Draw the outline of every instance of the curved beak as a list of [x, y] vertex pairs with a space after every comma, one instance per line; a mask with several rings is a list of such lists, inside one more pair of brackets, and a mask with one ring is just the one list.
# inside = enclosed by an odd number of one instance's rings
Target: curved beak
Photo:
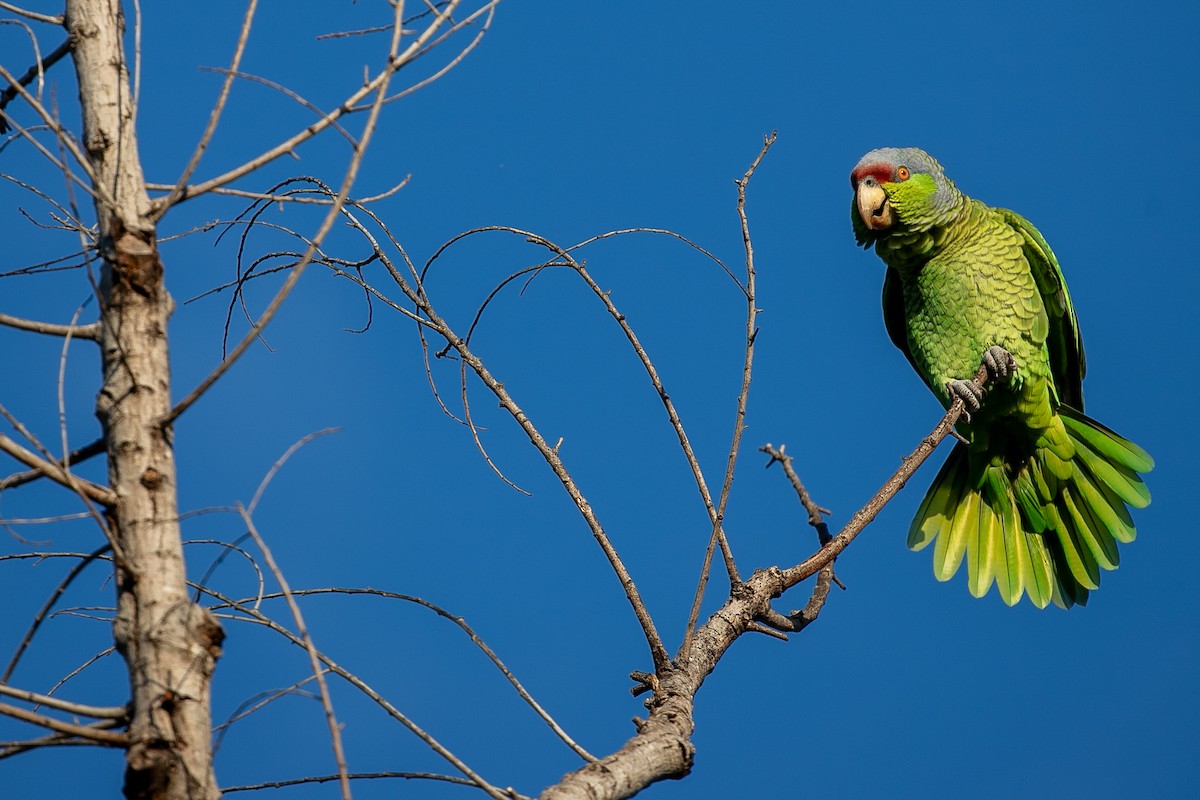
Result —
[[856, 190], [856, 200], [858, 212], [864, 224], [871, 230], [883, 230], [892, 226], [894, 219], [891, 206], [886, 193], [879, 183], [869, 176], [859, 183]]

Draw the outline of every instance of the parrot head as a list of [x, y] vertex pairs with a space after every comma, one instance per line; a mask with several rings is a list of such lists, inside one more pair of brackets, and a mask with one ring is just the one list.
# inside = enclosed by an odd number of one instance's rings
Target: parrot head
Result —
[[920, 233], [951, 221], [962, 204], [962, 196], [944, 173], [940, 164], [926, 152], [917, 148], [879, 148], [862, 157], [849, 176], [854, 193], [851, 214], [857, 242], [865, 247], [895, 232]]

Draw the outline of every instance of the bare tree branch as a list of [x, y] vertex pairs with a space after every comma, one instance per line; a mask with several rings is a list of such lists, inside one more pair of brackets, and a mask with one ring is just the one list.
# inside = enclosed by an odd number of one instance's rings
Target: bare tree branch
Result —
[[[104, 452], [105, 448], [103, 440], [97, 440], [81, 448], [71, 451], [67, 458], [53, 461], [54, 466], [62, 469], [71, 464], [78, 464]], [[34, 469], [30, 471], [12, 474], [0, 480], [0, 492], [25, 484], [46, 476], [45, 472], [40, 469]]]
[[[532, 696], [498, 656], [464, 619], [423, 598], [379, 589], [364, 588], [327, 587], [323, 588], [292, 590], [293, 596], [309, 596], [327, 594], [354, 595], [366, 595], [389, 599], [396, 599], [422, 606], [459, 627], [509, 681], [518, 694], [567, 746], [586, 761], [598, 761], [596, 757], [580, 746], [574, 740]], [[267, 593], [256, 596], [254, 607], [258, 607], [258, 602], [284, 596], [281, 593]], [[213, 609], [221, 609], [222, 605], [215, 605]]]
[[[19, 86], [26, 86], [36, 78], [39, 80], [39, 95], [41, 90], [41, 81], [45, 70], [52, 66], [70, 52], [71, 46], [71, 41], [69, 38], [43, 58], [35, 54], [35, 63], [16, 80]], [[0, 93], [0, 133], [7, 133], [7, 124], [3, 113], [8, 104], [20, 94], [16, 86], [11, 85]], [[36, 37], [33, 42], [36, 49]]]
[[6, 314], [0, 313], [0, 324], [11, 328], [48, 335], [93, 340], [98, 339], [99, 323], [91, 323], [83, 325], [59, 324], [24, 319]]
[[11, 678], [22, 656], [31, 643], [34, 636], [57, 602], [75, 579], [90, 563], [105, 556], [111, 547], [107, 545], [89, 554], [47, 554], [43, 553], [23, 554], [32, 557], [42, 558], [51, 557], [69, 557], [78, 558], [79, 562], [73, 567], [59, 584], [34, 617], [29, 628], [8, 663], [0, 679], [0, 684], [6, 684]]
[[[834, 574], [833, 561], [821, 568], [808, 604], [802, 610], [793, 612], [789, 618], [773, 613], [764, 616], [764, 621], [779, 630], [798, 631], [815, 621], [823, 607], [832, 584], [845, 588]], [[770, 444], [758, 448], [770, 456], [767, 467], [777, 462], [781, 464], [782, 468], [808, 515], [808, 523], [815, 529], [820, 544], [825, 545], [832, 537], [822, 515], [831, 513], [816, 504], [803, 485], [793, 466], [793, 458], [786, 453], [783, 444], [777, 449]]]
[[261, 482], [248, 508], [244, 508], [239, 504], [238, 511], [249, 534], [262, 554], [270, 571], [279, 585], [296, 625], [297, 631], [310, 658], [312, 672], [319, 689], [321, 700], [330, 734], [332, 748], [338, 770], [343, 800], [350, 800], [351, 791], [341, 734], [318, 654], [304, 621], [303, 616], [286, 579], [265, 542], [258, 532], [251, 516], [270, 481], [286, 461], [300, 448], [317, 437], [332, 432], [327, 430], [308, 435], [294, 444], [272, 466]]
[[[266, 151], [221, 175], [195, 185], [186, 186], [168, 196], [176, 198], [169, 203], [166, 198], [159, 198], [155, 203], [157, 214], [161, 215], [164, 207], [224, 186], [259, 169], [279, 157], [292, 152], [298, 147], [335, 123], [346, 114], [359, 110], [359, 104], [371, 96], [376, 97], [368, 106], [373, 116], [377, 114], [380, 103], [387, 99], [386, 90], [395, 72], [421, 54], [446, 24], [452, 32], [472, 23], [484, 14], [490, 19], [496, 1], [489, 2], [458, 23], [453, 21], [453, 14], [462, 0], [451, 0], [444, 8], [437, 11], [432, 22], [401, 53], [396, 47], [402, 31], [402, 23], [398, 18], [393, 25], [393, 44], [387, 64], [377, 74], [320, 119]], [[360, 153], [369, 134], [365, 132], [356, 151]], [[402, 14], [402, 4], [397, 4], [396, 11]]]
[[0, 450], [41, 474], [99, 504], [106, 507], [115, 505], [117, 497], [111, 490], [73, 475], [56, 462], [42, 458], [23, 447], [4, 434], [0, 434]]
[[[307, 248], [303, 256], [257, 321], [233, 350], [211, 373], [160, 420], [159, 424], [165, 429], [204, 394], [237, 360], [256, 339], [282, 306], [317, 251], [320, 244], [340, 215], [355, 180], [368, 144], [372, 137], [390, 80], [403, 63], [397, 52], [400, 44], [402, 3], [395, 7], [394, 31], [389, 54], [388, 66], [369, 85], [375, 96], [357, 147], [345, 172], [341, 186], [335, 200]], [[313, 134], [324, 127], [310, 126]], [[219, 181], [216, 186], [229, 181]]]
[[119, 747], [127, 747], [130, 742], [129, 734], [121, 732], [114, 732], [90, 726], [79, 725], [32, 712], [4, 703], [0, 703], [0, 715], [6, 716], [46, 728], [46, 729], [75, 736], [95, 744]]
[[275, 561], [271, 552], [258, 532], [248, 511], [238, 506], [241, 517], [256, 545], [262, 553], [269, 569], [281, 588], [295, 622], [302, 645], [309, 654], [314, 677], [318, 685], [322, 704], [330, 734], [332, 747], [340, 778], [341, 793], [344, 800], [349, 800], [351, 795], [348, 769], [342, 742], [340, 728], [337, 722], [329, 692], [320, 663], [319, 655], [313, 643], [298, 605], [282, 572]]
[[257, 0], [249, 0], [246, 9], [230, 66], [205, 128], [189, 160], [168, 195], [162, 198], [157, 210], [158, 217], [178, 201], [182, 195], [189, 179], [196, 169], [212, 138], [230, 94], [235, 75], [244, 53], [251, 26], [257, 7]]
[[5, 683], [0, 683], [0, 694], [69, 713], [74, 715], [85, 716], [102, 719], [123, 720], [128, 719], [128, 709], [124, 706], [101, 707], [72, 702], [22, 689], [10, 686]]
[[[433, 773], [419, 772], [376, 772], [374, 773], [351, 773], [347, 777], [352, 780], [363, 780], [397, 778], [415, 780], [427, 780], [443, 782], [471, 787], [475, 786], [474, 782], [467, 779]], [[317, 783], [317, 784], [340, 780], [341, 775], [316, 776], [227, 787], [221, 789], [224, 794], [247, 791], [254, 791], [269, 788], [283, 788], [297, 785]], [[506, 796], [518, 800], [523, 796], [512, 794]]]
[[[839, 555], [875, 517], [905, 484], [944, 438], [952, 433], [955, 424], [963, 411], [962, 398], [955, 398], [943, 418], [910, 455], [905, 457], [901, 466], [869, 501], [851, 517], [846, 526], [815, 554], [803, 562], [783, 571], [782, 576], [786, 588], [794, 585], [815, 573]], [[987, 366], [981, 366], [973, 378], [973, 383], [982, 388], [988, 380]]]
[[18, 78], [12, 75], [4, 66], [0, 64], [0, 77], [9, 84], [9, 89], [18, 95], [35, 111], [42, 121], [55, 135], [61, 147], [65, 148], [84, 171], [90, 181], [85, 182], [72, 174], [67, 167], [66, 162], [54, 158], [45, 147], [25, 129], [13, 122], [11, 118], [5, 115], [12, 127], [19, 133], [66, 175], [70, 176], [75, 183], [90, 193], [108, 203], [112, 201], [104, 186], [98, 183], [89, 161], [72, 136], [37, 98], [30, 94]]
[[[96, 742], [88, 738], [82, 738], [64, 733], [53, 733], [47, 736], [21, 741], [6, 741], [0, 742], [0, 761], [31, 750], [47, 747], [80, 746], [95, 746]], [[83, 727], [89, 730], [98, 730], [105, 731], [121, 724], [114, 720], [103, 720]]]
[[724, 512], [728, 502], [741, 440], [752, 374], [754, 344], [757, 336], [756, 275], [748, 220], [745, 209], [746, 191], [750, 180], [776, 139], [776, 131], [765, 137], [762, 148], [741, 179], [735, 182], [738, 188], [737, 209], [742, 232], [746, 271], [747, 320], [741, 389], [738, 395], [734, 427], [719, 504], [712, 521], [713, 526], [680, 650], [682, 658], [686, 660], [689, 655], [692, 637], [709, 577], [715, 545], [721, 547], [730, 583], [736, 585], [740, 580], [723, 527]]
[[64, 20], [63, 16], [48, 15], [24, 9], [7, 2], [0, 2], [0, 10], [4, 10], [35, 21], [42, 22], [57, 26], [63, 25]]
[[[317, 651], [318, 658], [330, 670], [356, 688], [409, 730], [434, 751], [457, 769], [473, 783], [495, 800], [509, 800], [510, 795], [486, 781], [459, 758], [355, 674], [344, 668], [323, 653]], [[304, 648], [303, 640], [260, 611], [209, 587], [195, 587], [240, 613], [236, 615], [224, 615], [226, 619], [252, 622], [268, 628], [300, 647]]]

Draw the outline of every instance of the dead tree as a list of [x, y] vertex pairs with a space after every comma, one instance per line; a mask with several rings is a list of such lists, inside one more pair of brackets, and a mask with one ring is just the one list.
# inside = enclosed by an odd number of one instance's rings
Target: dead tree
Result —
[[[184, 200], [222, 190], [354, 114], [364, 120], [324, 225], [311, 235], [311, 258], [348, 195], [397, 71], [450, 35], [463, 30], [485, 31], [494, 10], [490, 2], [466, 8], [456, 0], [418, 11], [419, 29], [405, 29], [404, 3], [395, 3], [382, 27], [386, 44], [378, 49], [373, 72], [338, 105], [230, 171], [192, 183], [234, 83], [257, 9], [249, 2], [221, 92], [187, 167], [172, 186], [151, 188], [142, 172], [124, 4], [117, 0], [68, 0], [62, 17], [2, 5], [30, 33], [32, 66], [21, 73], [0, 65], [0, 79], [6, 84], [0, 121], [34, 151], [56, 165], [93, 208], [74, 219], [87, 261], [96, 263], [98, 320], [84, 325], [53, 325], [6, 315], [2, 323], [21, 330], [96, 341], [101, 354], [103, 372], [95, 406], [103, 434], [99, 446], [84, 449], [107, 455], [107, 486], [76, 477], [69, 462], [0, 434], [0, 447], [37, 477], [56, 481], [79, 496], [104, 535], [116, 574], [117, 604], [113, 627], [115, 644], [128, 664], [130, 691], [126, 732], [67, 723], [20, 709], [0, 709], [59, 734], [126, 749], [125, 796], [132, 798], [217, 798], [220, 793], [212, 768], [210, 694], [224, 632], [210, 612], [189, 597], [180, 530], [172, 423], [228, 369], [270, 319], [287, 294], [285, 289], [238, 348], [180, 402], [174, 403], [169, 364], [168, 322], [173, 302], [167, 288], [168, 267], [159, 256], [159, 221]], [[45, 72], [68, 53], [74, 64], [82, 126], [76, 134], [65, 127], [40, 91]], [[38, 42], [47, 28], [63, 31], [66, 41], [43, 58]], [[12, 488], [30, 476], [13, 476], [5, 483]], [[294, 270], [288, 288], [298, 279], [304, 267]], [[94, 216], [90, 225], [78, 217]]]
[[[124, 5], [117, 0], [68, 0], [62, 17], [0, 4], [29, 34], [29, 68], [0, 64], [0, 123], [9, 138], [65, 175], [69, 198], [61, 202], [9, 175], [3, 176], [53, 203], [57, 225], [79, 240], [78, 260], [91, 278], [95, 320], [51, 323], [0, 312], [0, 325], [29, 333], [96, 342], [103, 372], [95, 395], [101, 438], [55, 456], [15, 415], [3, 412], [17, 436], [0, 433], [0, 448], [20, 470], [0, 480], [0, 492], [35, 482], [54, 482], [73, 495], [99, 531], [94, 552], [58, 555], [76, 560], [61, 589], [88, 563], [110, 562], [115, 576], [113, 639], [128, 668], [129, 700], [123, 707], [98, 707], [10, 686], [13, 667], [62, 591], [48, 599], [0, 682], [0, 714], [41, 727], [41, 737], [7, 745], [2, 757], [53, 744], [72, 743], [124, 748], [126, 797], [196, 800], [221, 796], [213, 765], [211, 697], [224, 634], [217, 616], [257, 624], [303, 649], [325, 716], [338, 774], [298, 778], [293, 783], [336, 780], [345, 798], [358, 777], [420, 777], [472, 785], [494, 799], [523, 796], [484, 777], [356, 675], [321, 651], [308, 632], [297, 598], [322, 593], [362, 594], [420, 604], [460, 627], [501, 671], [525, 701], [581, 759], [582, 766], [542, 792], [544, 798], [621, 798], [691, 770], [696, 695], [725, 653], [746, 632], [785, 638], [814, 621], [835, 581], [831, 564], [951, 429], [961, 410], [960, 400], [879, 493], [836, 535], [830, 535], [818, 507], [805, 493], [782, 447], [763, 449], [785, 469], [818, 532], [818, 550], [799, 564], [743, 572], [723, 524], [745, 423], [757, 334], [756, 265], [745, 201], [752, 177], [775, 140], [773, 133], [735, 186], [744, 260], [738, 275], [701, 247], [670, 231], [615, 231], [566, 248], [530, 231], [494, 226], [459, 235], [418, 267], [365, 199], [355, 199], [352, 188], [386, 105], [434, 82], [479, 44], [496, 10], [494, 1], [423, 3], [407, 17], [402, 1], [388, 4], [378, 29], [356, 32], [377, 43], [365, 79], [331, 107], [319, 108], [286, 86], [242, 72], [241, 63], [259, 9], [249, 1], [216, 100], [183, 171], [168, 184], [148, 183], [140, 158], [136, 76]], [[424, 599], [382, 590], [291, 588], [254, 523], [255, 505], [283, 457], [250, 503], [236, 511], [256, 556], [234, 541], [223, 544], [274, 577], [279, 590], [240, 598], [211, 583], [189, 584], [181, 526], [172, 427], [254, 344], [311, 264], [351, 282], [366, 297], [413, 321], [426, 356], [451, 356], [459, 364], [463, 399], [469, 379], [489, 392], [519, 427], [566, 492], [608, 563], [645, 638], [648, 653], [633, 656], [635, 692], [647, 696], [647, 714], [625, 746], [601, 758], [588, 753], [547, 714], [464, 620]], [[707, 547], [688, 619], [670, 636], [648, 610], [632, 574], [560, 453], [473, 348], [474, 321], [464, 330], [443, 315], [426, 290], [425, 277], [431, 265], [458, 241], [489, 233], [519, 237], [542, 253], [535, 265], [505, 278], [476, 315], [476, 321], [500, 289], [552, 269], [567, 270], [583, 282], [629, 343], [678, 439], [708, 518]], [[722, 486], [710, 489], [670, 395], [632, 325], [576, 254], [597, 240], [634, 233], [669, 236], [709, 258], [728, 274], [746, 303], [744, 360]], [[296, 249], [261, 255], [228, 286], [237, 303], [247, 285], [269, 275], [282, 276], [271, 300], [203, 380], [182, 390], [172, 385], [170, 367], [171, 265], [162, 258], [160, 224], [179, 204], [204, 195], [227, 195], [250, 207], [228, 221], [250, 245], [265, 206], [310, 203], [321, 209], [313, 228], [292, 232]], [[350, 773], [326, 679], [331, 675], [353, 687], [448, 762], [448, 775]], [[310, 120], [222, 173], [196, 178], [234, 86], [245, 80], [271, 86], [312, 113]], [[283, 181], [264, 191], [246, 188], [246, 180], [326, 131], [339, 133], [349, 142], [349, 160], [332, 181], [309, 178]], [[74, 63], [81, 127], [70, 131], [43, 92], [46, 72], [65, 69]], [[367, 250], [356, 257], [339, 257], [324, 246], [337, 223], [349, 226]], [[812, 576], [817, 576], [805, 608], [787, 615], [774, 610], [771, 602]], [[398, 89], [393, 80], [402, 69], [437, 50], [451, 54], [421, 78]], [[715, 563], [723, 574], [721, 607], [705, 622], [699, 616]], [[99, 454], [106, 458], [107, 479], [87, 480], [74, 467]], [[260, 608], [270, 598], [287, 602], [291, 627]], [[478, 442], [478, 427], [464, 398], [461, 420]]]

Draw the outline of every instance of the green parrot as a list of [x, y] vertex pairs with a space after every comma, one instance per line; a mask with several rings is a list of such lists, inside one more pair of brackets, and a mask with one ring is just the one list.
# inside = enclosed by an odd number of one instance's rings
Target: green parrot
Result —
[[[1083, 414], [1082, 388], [1085, 360], [1077, 320], [1059, 264], [1044, 238], [1030, 222], [1012, 211], [990, 207], [961, 193], [932, 156], [917, 148], [881, 148], [866, 154], [851, 172], [853, 231], [860, 246], [873, 247], [887, 266], [882, 298], [885, 324], [890, 337], [945, 407], [961, 397], [968, 415], [959, 428], [964, 441], [957, 444], [934, 479], [911, 524], [907, 545], [917, 551], [933, 543], [933, 569], [938, 581], [950, 580], [966, 557], [969, 591], [982, 598], [994, 582], [1003, 601], [1012, 607], [1026, 594], [1036, 607], [1082, 605], [1099, 585], [1100, 569], [1114, 570], [1119, 562], [1117, 543], [1130, 543], [1137, 534], [1128, 507], [1147, 507], [1151, 497], [1141, 475], [1153, 469], [1153, 459], [1141, 448]], [[993, 380], [987, 396], [970, 380], [983, 363]]]

